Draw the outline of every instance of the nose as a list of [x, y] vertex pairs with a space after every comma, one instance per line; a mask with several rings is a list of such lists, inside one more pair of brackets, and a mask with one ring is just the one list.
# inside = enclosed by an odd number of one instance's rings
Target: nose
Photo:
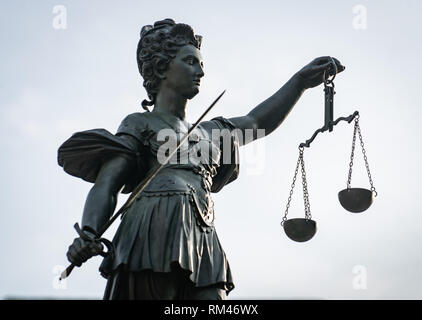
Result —
[[196, 75], [198, 78], [202, 78], [204, 76], [204, 72], [203, 67], [199, 64], [197, 65], [200, 67], [198, 67]]

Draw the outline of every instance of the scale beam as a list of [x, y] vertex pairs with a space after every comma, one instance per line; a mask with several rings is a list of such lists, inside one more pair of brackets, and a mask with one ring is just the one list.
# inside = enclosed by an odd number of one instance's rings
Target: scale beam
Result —
[[[355, 111], [354, 113], [347, 117], [341, 117], [337, 119], [334, 121], [329, 121], [321, 128], [315, 131], [311, 138], [307, 140], [299, 145], [299, 148], [308, 147], [310, 147], [310, 145], [319, 133], [325, 132], [325, 131], [329, 130], [330, 132], [332, 131], [334, 126], [338, 124], [341, 121], [347, 121], [348, 123], [352, 122], [357, 115], [359, 115], [359, 111]], [[331, 129], [331, 130], [328, 129], [332, 128]]]

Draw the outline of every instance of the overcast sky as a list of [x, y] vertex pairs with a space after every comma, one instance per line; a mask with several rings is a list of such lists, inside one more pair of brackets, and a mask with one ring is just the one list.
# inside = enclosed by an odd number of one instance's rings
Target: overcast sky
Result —
[[[92, 185], [65, 173], [57, 163], [57, 148], [76, 131], [104, 128], [114, 133], [125, 115], [141, 110], [140, 103], [146, 96], [136, 64], [135, 52], [141, 26], [166, 18], [190, 24], [203, 38], [202, 54], [206, 63], [200, 94], [188, 104], [188, 120], [193, 122], [223, 89], [228, 90], [207, 118], [242, 116], [278, 89], [297, 71], [315, 57], [329, 55], [336, 57], [347, 67], [336, 79], [334, 117], [347, 116], [359, 109], [361, 127], [373, 180], [378, 193], [372, 206], [364, 213], [354, 215], [341, 208], [336, 194], [346, 186], [353, 127], [343, 121], [330, 133], [320, 134], [305, 153], [305, 159], [312, 216], [319, 226], [316, 236], [307, 243], [296, 243], [288, 239], [280, 225], [287, 201], [298, 154], [297, 146], [324, 124], [323, 86], [307, 90], [278, 131], [241, 149], [241, 176], [214, 196], [217, 232], [230, 263], [236, 286], [228, 298], [286, 299], [292, 298], [353, 299], [422, 299], [422, 245], [420, 197], [421, 164], [420, 137], [421, 32], [422, 1], [93, 1], [67, 1], [2, 1], [0, 5], [0, 129], [1, 165], [0, 297], [102, 298], [106, 281], [97, 273], [101, 257], [93, 258], [59, 287], [56, 281], [60, 270], [67, 265], [66, 252], [76, 234], [72, 224], [80, 222], [86, 196]], [[352, 186], [370, 188], [362, 154], [357, 145]], [[304, 217], [301, 185], [298, 181], [288, 217]], [[106, 235], [110, 240], [117, 227], [116, 223]], [[66, 20], [56, 20], [65, 11]], [[119, 205], [127, 198], [122, 195]]]

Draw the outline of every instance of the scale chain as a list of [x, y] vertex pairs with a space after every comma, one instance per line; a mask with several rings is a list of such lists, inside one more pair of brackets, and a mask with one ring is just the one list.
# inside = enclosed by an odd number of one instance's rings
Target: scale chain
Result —
[[347, 185], [347, 189], [350, 189], [351, 187], [352, 170], [354, 157], [355, 144], [356, 140], [356, 135], [358, 126], [358, 122], [359, 114], [355, 119], [354, 131], [353, 133], [352, 148], [349, 166], [349, 171]]
[[377, 196], [377, 192], [373, 184], [368, 161], [365, 148], [364, 149], [364, 144], [359, 123], [359, 115], [357, 115], [355, 119], [355, 123], [353, 137], [352, 148], [351, 157], [349, 165], [350, 166], [349, 171], [347, 186], [347, 190], [351, 188], [351, 182], [352, 170], [354, 154], [356, 138], [356, 134], [358, 134], [362, 151], [364, 157], [365, 165], [369, 180], [371, 187], [371, 191], [375, 193], [375, 197]]
[[294, 188], [300, 163], [301, 163], [303, 154], [304, 147], [299, 147], [299, 155], [294, 175], [293, 180], [291, 187], [285, 212], [285, 214], [282, 220], [281, 225], [283, 226], [284, 223], [287, 219], [288, 212], [290, 205], [291, 200]]
[[311, 215], [309, 197], [309, 192], [308, 194], [306, 175], [304, 159], [303, 155], [304, 151], [304, 147], [302, 146], [303, 147], [299, 147], [299, 155], [294, 174], [293, 180], [286, 207], [285, 214], [282, 220], [281, 225], [283, 226], [285, 221], [287, 220], [288, 211], [290, 206], [291, 200], [293, 193], [297, 176], [299, 169], [299, 165], [301, 166], [302, 178], [303, 192], [305, 211], [305, 218], [310, 220], [312, 218]]
[[307, 181], [306, 176], [305, 165], [304, 160], [303, 153], [302, 151], [301, 160], [301, 167], [302, 175], [303, 193], [305, 209], [305, 218], [307, 219], [311, 219], [311, 213], [310, 208], [309, 195], [307, 187]]
[[375, 198], [377, 195], [377, 193], [375, 187], [374, 187], [370, 171], [369, 166], [368, 160], [367, 158], [366, 151], [364, 147], [364, 143], [362, 137], [360, 127], [357, 118], [356, 123], [357, 121], [357, 128], [361, 146], [367, 172], [369, 180], [371, 187], [371, 191], [375, 193]]

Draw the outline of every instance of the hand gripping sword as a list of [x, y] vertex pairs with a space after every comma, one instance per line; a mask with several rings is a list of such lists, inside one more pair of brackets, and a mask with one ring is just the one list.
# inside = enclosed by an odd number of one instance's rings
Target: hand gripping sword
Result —
[[[100, 255], [105, 256], [109, 254], [112, 250], [112, 245], [110, 241], [101, 237], [114, 221], [122, 214], [127, 211], [136, 199], [150, 183], [158, 173], [167, 163], [171, 158], [179, 149], [197, 127], [202, 120], [225, 93], [225, 89], [205, 111], [196, 122], [188, 131], [184, 137], [180, 141], [176, 148], [170, 152], [168, 157], [159, 165], [157, 165], [143, 181], [143, 183], [140, 183], [132, 193], [124, 204], [99, 231], [96, 235], [98, 237], [91, 237], [82, 230], [81, 230], [77, 222], [74, 226], [76, 230], [82, 239], [88, 241], [92, 241], [102, 243], [108, 248], [108, 252], [101, 252]], [[67, 278], [70, 274], [75, 266], [72, 262], [61, 274], [60, 280]]]

